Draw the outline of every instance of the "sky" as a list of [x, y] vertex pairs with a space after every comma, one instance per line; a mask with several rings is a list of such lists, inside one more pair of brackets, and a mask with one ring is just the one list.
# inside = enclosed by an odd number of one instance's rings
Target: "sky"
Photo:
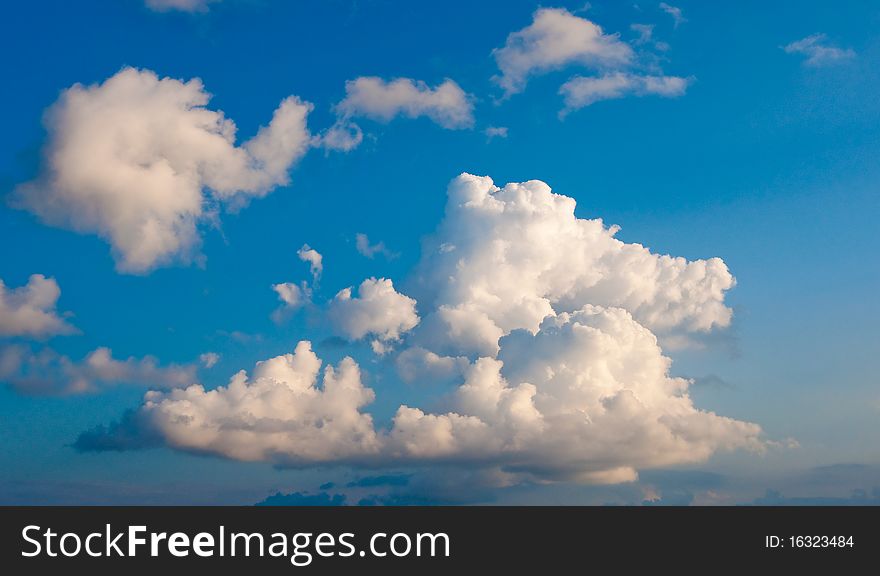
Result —
[[0, 96], [0, 240], [0, 503], [9, 504], [880, 504], [880, 388], [875, 363], [878, 348], [880, 125], [880, 9], [872, 2], [557, 2], [446, 2], [441, 6], [391, 1], [129, 0], [9, 4], [0, 20], [0, 71], [8, 81]]

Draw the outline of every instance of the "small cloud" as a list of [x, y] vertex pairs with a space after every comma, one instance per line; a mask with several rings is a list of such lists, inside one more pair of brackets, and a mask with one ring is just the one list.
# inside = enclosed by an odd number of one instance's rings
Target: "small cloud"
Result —
[[337, 118], [335, 123], [317, 138], [317, 143], [328, 150], [350, 151], [363, 141], [363, 131], [352, 119], [361, 117], [380, 122], [387, 123], [400, 116], [411, 118], [427, 117], [436, 124], [446, 129], [454, 130], [471, 128], [474, 124], [473, 109], [474, 97], [463, 90], [454, 80], [447, 79], [433, 88], [423, 81], [407, 78], [387, 79], [363, 76], [345, 83], [346, 97], [334, 106]]
[[299, 285], [289, 282], [272, 285], [272, 289], [278, 295], [278, 299], [282, 302], [282, 306], [273, 311], [271, 317], [273, 321], [280, 324], [284, 321], [294, 312], [305, 306], [311, 302], [312, 290], [305, 281]]
[[356, 233], [356, 248], [358, 252], [369, 259], [373, 259], [376, 254], [382, 254], [387, 260], [392, 260], [398, 257], [400, 255], [393, 252], [381, 241], [372, 245], [367, 235], [363, 233]]
[[661, 10], [672, 16], [674, 23], [674, 27], [677, 28], [681, 24], [687, 22], [687, 19], [684, 17], [681, 9], [677, 7], [668, 4], [664, 2], [660, 2], [659, 6]]
[[508, 127], [500, 127], [490, 126], [485, 129], [484, 133], [487, 137], [487, 141], [491, 141], [495, 138], [508, 138]]
[[637, 45], [643, 45], [652, 41], [653, 35], [654, 25], [648, 24], [633, 24], [629, 27], [638, 34], [638, 38], [633, 42]]
[[622, 72], [617, 72], [597, 77], [584, 77], [578, 76], [563, 84], [559, 91], [564, 96], [565, 108], [559, 113], [562, 118], [570, 112], [590, 105], [599, 101], [623, 98], [629, 96], [640, 96], [654, 95], [667, 98], [674, 98], [683, 95], [693, 79], [674, 76], [643, 76]]
[[76, 333], [76, 329], [67, 323], [57, 311], [56, 307], [61, 291], [56, 281], [39, 274], [32, 274], [26, 285], [9, 290], [0, 278], [0, 337], [7, 336], [47, 337], [55, 335]]
[[500, 72], [492, 80], [504, 90], [504, 98], [523, 91], [531, 77], [575, 64], [601, 69], [616, 68], [629, 65], [633, 57], [633, 49], [614, 34], [606, 34], [600, 26], [587, 19], [576, 16], [564, 9], [539, 8], [534, 14], [532, 24], [508, 35], [504, 47], [496, 48], [492, 53]]
[[199, 12], [206, 12], [208, 9], [208, 3], [217, 2], [221, 0], [146, 0], [145, 5], [150, 9], [157, 12], [179, 11], [192, 13]]
[[[336, 335], [353, 340], [359, 340], [369, 335], [374, 336], [382, 344], [390, 344], [399, 340], [401, 335], [409, 331], [419, 323], [419, 317], [416, 311], [416, 301], [396, 291], [391, 280], [383, 278], [370, 278], [363, 281], [354, 295], [351, 287], [341, 290], [329, 304], [328, 317]], [[387, 352], [386, 347], [382, 346], [377, 351]]]
[[219, 330], [216, 333], [217, 336], [231, 341], [240, 345], [250, 345], [250, 344], [262, 342], [263, 338], [262, 334], [252, 333], [248, 333], [236, 330], [231, 331]]
[[807, 57], [803, 65], [814, 67], [820, 67], [843, 62], [854, 58], [856, 55], [855, 51], [849, 48], [845, 49], [829, 44], [825, 34], [814, 34], [786, 45], [782, 48], [786, 53], [793, 54], [800, 54]]
[[207, 352], [199, 355], [199, 360], [203, 365], [204, 367], [209, 369], [216, 365], [221, 358], [219, 354], [212, 352]]
[[310, 264], [310, 271], [315, 282], [320, 278], [323, 270], [323, 266], [322, 262], [323, 258], [321, 254], [307, 244], [305, 244], [298, 250], [297, 254], [300, 259], [301, 260]]

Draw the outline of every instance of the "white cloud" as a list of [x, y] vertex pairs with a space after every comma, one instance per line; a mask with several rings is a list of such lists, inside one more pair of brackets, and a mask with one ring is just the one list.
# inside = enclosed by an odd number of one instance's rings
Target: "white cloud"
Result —
[[466, 93], [453, 81], [448, 79], [431, 89], [425, 82], [406, 78], [400, 78], [388, 81], [378, 77], [360, 77], [346, 83], [346, 97], [334, 107], [342, 118], [364, 117], [383, 122], [388, 122], [399, 116], [414, 118], [425, 116], [444, 128], [451, 129], [470, 128], [473, 124], [473, 106], [470, 96]]
[[485, 129], [484, 133], [489, 141], [495, 138], [508, 138], [508, 127], [500, 127], [490, 126]]
[[209, 3], [221, 1], [219, 0], [145, 0], [146, 6], [152, 10], [162, 12], [175, 10], [187, 12], [202, 12], [207, 11]]
[[304, 244], [297, 252], [299, 259], [310, 264], [310, 272], [313, 277], [313, 281], [317, 281], [321, 276], [323, 269], [323, 258], [321, 254], [307, 244]]
[[77, 331], [59, 315], [56, 309], [57, 302], [61, 292], [57, 282], [40, 274], [32, 274], [26, 285], [15, 289], [8, 289], [0, 278], [0, 336], [16, 336], [39, 337], [72, 333]]
[[363, 233], [356, 233], [356, 248], [358, 252], [369, 259], [373, 259], [377, 253], [390, 260], [396, 258], [398, 255], [387, 248], [382, 241], [372, 245], [367, 235]]
[[659, 5], [660, 9], [668, 14], [673, 18], [674, 26], [676, 28], [681, 24], [688, 20], [684, 17], [681, 9], [677, 7], [668, 4], [662, 1]]
[[721, 259], [687, 261], [683, 258], [654, 254], [640, 244], [628, 244], [614, 238], [618, 227], [606, 227], [602, 221], [576, 218], [574, 199], [553, 193], [548, 185], [536, 180], [497, 188], [490, 178], [463, 174], [450, 183], [445, 217], [434, 236], [427, 241], [416, 275], [417, 298], [423, 311], [429, 311], [413, 335], [414, 343], [441, 354], [495, 356], [500, 337], [518, 328], [534, 332], [546, 316], [579, 309], [586, 303], [626, 308], [645, 327], [663, 334], [707, 331], [729, 325], [732, 313], [723, 303], [725, 293], [736, 282]]
[[331, 150], [347, 152], [357, 147], [363, 140], [363, 132], [360, 127], [349, 120], [338, 120], [335, 124], [322, 133], [317, 139], [318, 144], [322, 146], [327, 150]]
[[654, 95], [671, 98], [683, 95], [688, 87], [690, 79], [673, 76], [642, 76], [619, 72], [597, 77], [575, 77], [561, 86], [560, 92], [564, 97], [565, 107], [562, 114], [587, 106], [599, 101], [622, 98], [628, 96], [639, 96]]
[[588, 306], [574, 313], [548, 317], [535, 335], [520, 330], [502, 340], [500, 360], [481, 358], [471, 365], [455, 396], [455, 411], [443, 414], [430, 414], [403, 405], [395, 416], [387, 450], [397, 458], [499, 463], [506, 471], [523, 473], [539, 479], [564, 480], [591, 483], [613, 483], [635, 480], [639, 468], [653, 468], [703, 461], [716, 450], [742, 448], [761, 450], [760, 427], [696, 409], [687, 394], [688, 380], [668, 376], [670, 360], [664, 357], [653, 334], [635, 321], [625, 309]]
[[280, 283], [272, 286], [272, 289], [277, 293], [279, 300], [283, 302], [285, 306], [296, 309], [301, 307], [310, 301], [311, 290], [305, 285], [300, 286], [292, 283]]
[[130, 357], [124, 360], [113, 358], [111, 349], [104, 347], [96, 348], [80, 361], [75, 361], [46, 347], [35, 352], [23, 346], [8, 346], [0, 350], [0, 379], [23, 393], [42, 395], [62, 395], [92, 393], [108, 387], [123, 384], [162, 389], [186, 386], [195, 381], [195, 365], [175, 365], [161, 366], [152, 355], [141, 358]]
[[199, 355], [199, 360], [203, 365], [204, 367], [209, 369], [216, 365], [219, 361], [221, 357], [219, 354], [212, 352], [207, 352]]
[[148, 391], [141, 407], [120, 423], [84, 433], [75, 444], [81, 449], [143, 447], [145, 439], [155, 438], [173, 448], [249, 461], [267, 461], [287, 467], [313, 464], [420, 465], [448, 462], [503, 471], [535, 480], [562, 480], [589, 483], [615, 483], [635, 480], [637, 470], [703, 461], [715, 451], [742, 448], [764, 450], [759, 427], [696, 409], [687, 394], [688, 380], [668, 376], [670, 360], [662, 355], [655, 337], [622, 309], [587, 306], [574, 314], [548, 318], [535, 336], [521, 330], [503, 340], [501, 360], [482, 358], [455, 368], [464, 372], [464, 382], [454, 393], [455, 412], [434, 414], [402, 404], [394, 417], [390, 429], [377, 431], [363, 407], [374, 401], [374, 391], [363, 386], [357, 363], [346, 357], [337, 368], [327, 367], [318, 385], [321, 363], [307, 342], [299, 342], [295, 352], [258, 363], [251, 377], [239, 371], [227, 386], [208, 391], [197, 385], [165, 392]]
[[370, 335], [383, 342], [395, 341], [418, 324], [419, 318], [416, 312], [416, 301], [396, 291], [391, 280], [383, 278], [368, 278], [361, 283], [356, 296], [352, 296], [352, 288], [346, 288], [340, 291], [328, 305], [328, 318], [335, 331], [339, 335], [352, 340], [358, 340]]
[[615, 35], [604, 34], [602, 28], [589, 20], [575, 16], [564, 9], [541, 8], [535, 12], [532, 24], [525, 28], [509, 35], [504, 46], [492, 52], [501, 73], [493, 79], [504, 89], [506, 96], [521, 92], [525, 87], [530, 76], [558, 69], [571, 64], [578, 64], [596, 69], [616, 69], [629, 65], [633, 58], [632, 48]]
[[289, 283], [281, 283], [272, 285], [272, 290], [276, 292], [278, 299], [282, 302], [282, 306], [273, 311], [271, 318], [277, 323], [281, 323], [293, 313], [311, 302], [312, 290], [304, 281], [300, 285]]
[[209, 95], [198, 78], [186, 82], [157, 76], [153, 71], [125, 68], [101, 84], [86, 86], [77, 84], [64, 91], [45, 117], [48, 136], [42, 173], [36, 181], [20, 185], [15, 191], [13, 203], [38, 215], [47, 224], [97, 234], [111, 243], [119, 271], [142, 274], [159, 265], [190, 258], [199, 244], [198, 224], [210, 219], [220, 204], [236, 206], [289, 182], [288, 168], [305, 153], [311, 143], [305, 120], [312, 106], [293, 97], [286, 98], [274, 113], [271, 122], [241, 146], [235, 146], [236, 125], [219, 111], [207, 109]]
[[147, 394], [141, 407], [116, 424], [84, 433], [75, 444], [80, 449], [124, 449], [157, 441], [181, 450], [294, 466], [344, 464], [371, 466], [430, 466], [446, 462], [505, 477], [507, 483], [519, 480], [612, 483], [634, 481], [638, 470], [701, 462], [717, 451], [736, 449], [765, 450], [759, 426], [697, 409], [688, 395], [689, 380], [670, 376], [671, 361], [662, 351], [656, 335], [705, 331], [730, 324], [731, 312], [722, 301], [735, 281], [720, 258], [691, 261], [653, 254], [641, 245], [619, 242], [601, 220], [576, 219], [574, 199], [555, 194], [540, 180], [496, 188], [489, 178], [464, 174], [451, 182], [446, 215], [433, 238], [427, 240], [415, 280], [425, 294], [419, 305], [427, 316], [420, 324], [415, 300], [398, 293], [389, 279], [365, 279], [354, 296], [351, 287], [339, 292], [327, 311], [334, 330], [352, 340], [373, 336], [374, 351], [382, 355], [404, 338], [408, 346], [394, 361], [405, 381], [443, 385], [427, 405], [446, 404], [450, 408], [435, 412], [404, 402], [388, 425], [377, 427], [364, 409], [375, 397], [362, 383], [359, 366], [348, 357], [319, 377], [321, 363], [306, 341], [298, 344], [295, 353], [259, 363], [251, 377], [240, 371], [227, 386], [208, 391], [200, 386]]
[[833, 64], [852, 59], [857, 54], [851, 49], [844, 49], [828, 44], [826, 34], [815, 34], [786, 45], [783, 49], [786, 53], [793, 54], [800, 54], [808, 57], [803, 63], [808, 66], [819, 67]]
[[370, 416], [358, 410], [374, 400], [374, 392], [362, 385], [358, 365], [350, 358], [343, 359], [336, 368], [328, 366], [321, 372], [321, 361], [311, 349], [310, 343], [303, 341], [297, 345], [294, 353], [280, 356], [258, 363], [250, 377], [243, 371], [236, 374], [227, 386], [209, 390], [197, 385], [164, 393], [153, 391], [147, 393], [138, 418], [144, 426], [161, 436], [169, 446], [186, 451], [219, 455], [239, 460], [254, 461], [266, 460], [291, 465], [361, 459], [379, 450], [379, 442]]
[[360, 77], [346, 82], [346, 97], [333, 107], [338, 117], [336, 123], [320, 136], [319, 143], [329, 150], [349, 151], [362, 143], [363, 131], [353, 120], [359, 117], [364, 117], [381, 122], [389, 122], [400, 115], [410, 118], [427, 117], [445, 129], [464, 129], [473, 127], [473, 97], [462, 90], [458, 84], [449, 79], [432, 88], [423, 81], [406, 78], [400, 78], [388, 81], [378, 77]]

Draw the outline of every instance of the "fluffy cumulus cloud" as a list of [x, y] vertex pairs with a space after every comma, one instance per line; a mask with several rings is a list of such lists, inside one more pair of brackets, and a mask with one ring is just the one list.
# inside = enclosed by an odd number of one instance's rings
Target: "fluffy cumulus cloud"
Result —
[[[602, 100], [634, 96], [655, 95], [665, 97], [681, 96], [686, 90], [690, 79], [662, 74], [656, 65], [656, 55], [650, 65], [640, 61], [640, 53], [617, 35], [605, 33], [601, 27], [588, 19], [577, 16], [564, 9], [541, 8], [535, 12], [532, 24], [509, 35], [504, 46], [492, 51], [500, 72], [493, 80], [503, 89], [506, 97], [524, 90], [530, 77], [575, 65], [592, 70], [593, 76], [576, 76], [561, 87], [560, 92], [564, 97], [566, 106], [562, 114]], [[643, 50], [649, 46], [661, 51], [669, 48], [665, 43], [653, 41], [653, 26], [634, 25], [633, 29], [640, 35], [633, 43]]]
[[564, 96], [565, 106], [563, 113], [590, 105], [598, 101], [623, 98], [629, 96], [638, 96], [655, 95], [668, 98], [681, 96], [685, 93], [689, 83], [689, 79], [673, 76], [634, 75], [629, 73], [617, 72], [597, 77], [576, 77], [561, 86], [560, 93]]
[[362, 386], [358, 365], [348, 357], [337, 366], [321, 369], [322, 362], [311, 349], [309, 342], [298, 343], [294, 352], [257, 363], [250, 377], [243, 370], [231, 378], [229, 385], [209, 391], [198, 385], [168, 392], [152, 391], [147, 394], [139, 411], [127, 414], [127, 420], [107, 430], [92, 431], [83, 435], [76, 445], [83, 450], [102, 448], [122, 448], [127, 444], [140, 445], [139, 437], [159, 438], [169, 446], [185, 451], [218, 455], [238, 460], [253, 461], [267, 460], [286, 465], [362, 460], [377, 452], [380, 447], [371, 417], [358, 409], [374, 400], [373, 391]]
[[346, 83], [346, 97], [336, 105], [336, 111], [344, 117], [366, 117], [387, 123], [399, 115], [411, 118], [427, 117], [444, 128], [453, 129], [467, 128], [473, 125], [473, 107], [470, 96], [463, 91], [454, 81], [448, 79], [432, 88], [424, 82], [401, 77], [391, 81], [376, 77], [360, 77]]
[[143, 405], [112, 426], [85, 432], [75, 444], [81, 449], [123, 449], [155, 444], [242, 460], [264, 460], [283, 466], [338, 463], [382, 467], [449, 465], [502, 477], [506, 483], [525, 480], [615, 483], [635, 480], [639, 470], [703, 461], [718, 450], [766, 448], [759, 426], [696, 408], [687, 392], [692, 381], [671, 375], [671, 359], [663, 354], [658, 334], [701, 332], [728, 325], [732, 314], [722, 300], [735, 281], [720, 258], [694, 261], [654, 254], [641, 245], [624, 243], [600, 220], [576, 219], [574, 199], [554, 193], [541, 181], [495, 186], [490, 178], [464, 174], [450, 183], [446, 216], [432, 239], [427, 240], [415, 281], [425, 319], [420, 322], [415, 301], [397, 292], [390, 280], [369, 278], [356, 291], [345, 289], [329, 304], [330, 319], [339, 333], [350, 339], [373, 337], [383, 352], [386, 342], [403, 343], [393, 362], [404, 381], [444, 383], [432, 406], [443, 405], [442, 411], [404, 402], [389, 422], [375, 425], [366, 409], [375, 396], [362, 382], [358, 365], [349, 358], [325, 370], [307, 342], [299, 342], [295, 352], [259, 363], [251, 376], [239, 372], [228, 386], [206, 391], [202, 386], [147, 393]]
[[221, 0], [145, 0], [146, 6], [155, 11], [161, 12], [172, 11], [195, 12], [203, 12], [207, 10], [210, 3], [218, 2]]
[[160, 365], [157, 359], [151, 356], [140, 358], [131, 357], [124, 359], [114, 358], [110, 349], [105, 347], [96, 348], [78, 362], [47, 347], [35, 351], [26, 346], [12, 345], [0, 349], [0, 381], [7, 383], [22, 393], [38, 395], [63, 395], [91, 393], [116, 385], [129, 385], [159, 389], [165, 389], [186, 386], [195, 381], [196, 369], [194, 365]]
[[445, 129], [464, 129], [473, 127], [473, 97], [467, 93], [453, 80], [448, 79], [433, 88], [423, 81], [406, 78], [400, 78], [388, 81], [378, 77], [360, 77], [346, 82], [346, 97], [334, 107], [338, 118], [337, 122], [321, 136], [322, 143], [327, 149], [350, 150], [361, 143], [363, 135], [362, 130], [352, 119], [363, 117], [382, 122], [389, 122], [399, 116], [410, 118], [426, 117]]
[[54, 335], [72, 333], [76, 330], [58, 314], [56, 307], [61, 291], [56, 281], [39, 274], [32, 274], [26, 285], [10, 290], [0, 278], [0, 336], [44, 337]]
[[631, 47], [614, 35], [606, 34], [601, 27], [587, 19], [576, 16], [564, 9], [541, 8], [535, 12], [532, 24], [509, 35], [504, 46], [492, 51], [500, 72], [494, 79], [507, 95], [521, 92], [527, 84], [529, 77], [573, 64], [577, 64], [600, 69], [615, 69], [629, 64], [634, 56]]
[[389, 438], [388, 451], [401, 458], [500, 463], [507, 472], [516, 472], [542, 479], [572, 480], [589, 483], [611, 483], [635, 480], [639, 468], [653, 468], [703, 460], [719, 449], [750, 448], [761, 450], [758, 426], [696, 409], [687, 394], [688, 380], [668, 376], [670, 360], [663, 355], [655, 336], [623, 309], [588, 305], [573, 313], [547, 317], [535, 334], [520, 329], [503, 339], [500, 358], [480, 358], [471, 365], [455, 398], [455, 410], [444, 414], [429, 414], [403, 405], [397, 412]]
[[826, 34], [814, 34], [786, 45], [782, 48], [786, 53], [807, 56], [803, 63], [808, 66], [817, 67], [831, 65], [846, 61], [855, 57], [855, 52], [851, 49], [846, 49], [835, 46], [829, 43]]
[[210, 97], [199, 79], [184, 81], [157, 76], [153, 71], [125, 68], [102, 83], [88, 86], [77, 84], [66, 90], [48, 112], [45, 121], [48, 134], [43, 171], [37, 179], [16, 188], [13, 203], [36, 214], [48, 224], [100, 235], [112, 245], [119, 271], [143, 273], [159, 265], [191, 257], [199, 244], [198, 225], [212, 217], [220, 204], [236, 206], [289, 182], [288, 169], [311, 145], [305, 120], [312, 106], [292, 96], [283, 100], [270, 121], [254, 137], [237, 147], [235, 124], [221, 112], [206, 108]]
[[588, 220], [575, 217], [575, 199], [553, 193], [548, 185], [539, 181], [509, 184], [499, 189], [490, 178], [463, 174], [450, 183], [445, 217], [434, 236], [428, 240], [416, 277], [420, 290], [416, 296], [423, 308], [429, 311], [414, 338], [424, 347], [449, 353], [494, 356], [498, 350], [498, 339], [513, 330], [524, 329], [534, 333], [547, 315], [579, 309], [584, 303], [628, 309], [637, 321], [660, 334], [702, 332], [729, 325], [732, 313], [724, 304], [725, 292], [736, 283], [722, 259], [688, 261], [683, 258], [654, 254], [642, 245], [625, 243], [615, 238], [618, 228], [605, 226], [601, 219]]
[[391, 280], [383, 278], [370, 278], [363, 281], [354, 296], [350, 287], [340, 291], [329, 304], [328, 317], [337, 335], [353, 340], [358, 340], [370, 336], [381, 342], [395, 341], [419, 323], [415, 300], [396, 291]]

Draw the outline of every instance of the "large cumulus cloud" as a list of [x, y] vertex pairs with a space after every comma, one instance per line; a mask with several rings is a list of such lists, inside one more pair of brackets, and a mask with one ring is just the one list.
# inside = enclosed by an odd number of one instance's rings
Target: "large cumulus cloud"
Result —
[[307, 342], [298, 343], [295, 353], [260, 362], [251, 377], [239, 372], [227, 386], [208, 391], [200, 386], [146, 394], [143, 405], [116, 425], [87, 432], [76, 443], [81, 450], [141, 447], [145, 438], [174, 448], [244, 460], [266, 460], [280, 465], [357, 464], [374, 467], [448, 464], [530, 480], [611, 483], [635, 480], [639, 470], [703, 461], [718, 450], [764, 448], [759, 426], [698, 409], [688, 394], [689, 380], [672, 376], [656, 333], [702, 332], [730, 324], [731, 312], [722, 301], [735, 282], [721, 259], [691, 261], [652, 253], [641, 245], [620, 242], [601, 220], [576, 219], [574, 199], [552, 193], [548, 185], [535, 181], [496, 187], [490, 179], [463, 174], [450, 184], [446, 215], [433, 238], [426, 242], [414, 284], [422, 291], [417, 304], [424, 320], [415, 313], [416, 301], [397, 292], [389, 280], [367, 279], [355, 294], [345, 289], [330, 305], [330, 320], [351, 339], [373, 335], [379, 343], [398, 340], [404, 344], [394, 363], [408, 382], [427, 376], [444, 381], [445, 409], [428, 409], [444, 403], [401, 404], [389, 422], [375, 424], [366, 410], [375, 393], [363, 383], [359, 367], [350, 357], [325, 370]]
[[48, 224], [100, 235], [111, 244], [120, 271], [142, 273], [173, 260], [190, 258], [199, 242], [198, 224], [210, 218], [220, 204], [240, 205], [249, 198], [261, 196], [277, 186], [289, 183], [288, 169], [311, 145], [305, 118], [313, 106], [292, 96], [282, 101], [267, 125], [242, 145], [236, 146], [236, 125], [220, 111], [206, 108], [210, 97], [199, 79], [184, 81], [157, 76], [153, 71], [125, 68], [104, 82], [88, 86], [77, 84], [67, 89], [45, 115], [48, 134], [43, 171], [36, 180], [17, 187], [13, 202], [37, 215]]
[[427, 349], [493, 357], [498, 352], [498, 339], [514, 329], [525, 329], [535, 333], [544, 317], [565, 311], [573, 311], [586, 304], [620, 307], [629, 311], [638, 322], [661, 334], [676, 332], [703, 332], [730, 324], [732, 312], [724, 303], [724, 293], [736, 283], [722, 259], [688, 261], [683, 258], [654, 254], [642, 245], [625, 243], [614, 237], [619, 228], [606, 226], [600, 219], [588, 220], [575, 217], [575, 199], [553, 193], [548, 185], [540, 181], [508, 184], [499, 189], [490, 178], [463, 174], [450, 183], [445, 217], [436, 234], [427, 242], [417, 275], [419, 305], [430, 311], [416, 337]]

